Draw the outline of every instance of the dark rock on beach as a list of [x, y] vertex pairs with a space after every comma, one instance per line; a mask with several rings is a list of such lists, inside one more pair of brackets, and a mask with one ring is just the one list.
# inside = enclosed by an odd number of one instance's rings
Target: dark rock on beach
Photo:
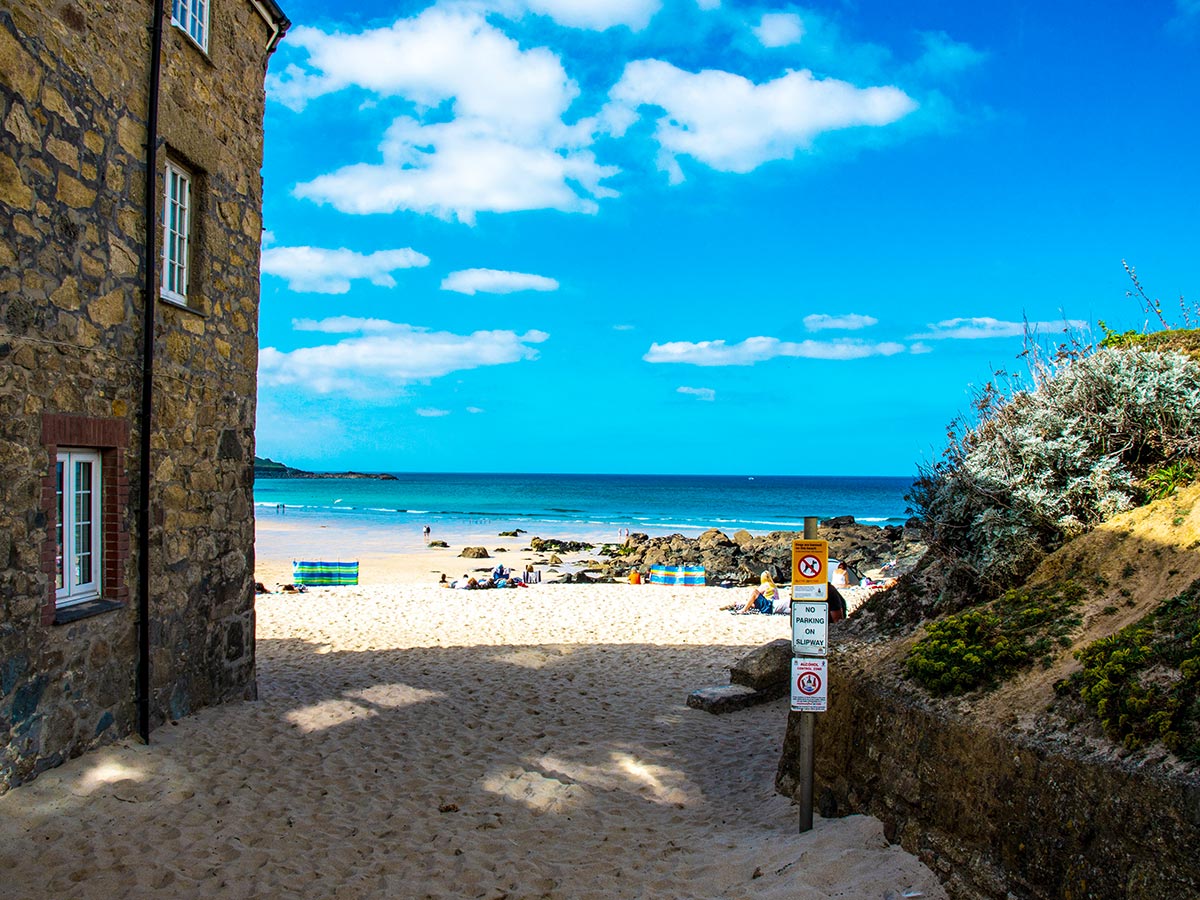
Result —
[[594, 545], [590, 543], [569, 540], [549, 539], [535, 537], [530, 540], [530, 547], [534, 552], [545, 553], [569, 553], [590, 550]]
[[465, 547], [459, 555], [460, 557], [478, 559], [489, 558], [489, 554], [486, 548], [482, 547]]
[[[652, 538], [642, 533], [631, 534], [622, 545], [605, 545], [602, 552], [610, 557], [600, 568], [602, 574], [621, 581], [634, 569], [647, 576], [652, 565], [703, 565], [708, 584], [747, 585], [757, 583], [764, 570], [780, 583], [791, 582], [791, 542], [804, 537], [802, 532], [778, 531], [759, 537], [741, 529], [731, 537], [716, 529], [710, 529], [694, 539], [677, 534]], [[884, 569], [889, 576], [897, 576], [913, 568], [927, 549], [917, 524], [879, 526], [858, 524], [850, 515], [822, 521], [818, 537], [828, 541], [830, 556], [844, 561], [861, 573]]]
[[730, 683], [751, 688], [755, 690], [768, 690], [789, 687], [791, 659], [793, 655], [791, 641], [785, 638], [773, 641], [750, 652], [730, 667]]

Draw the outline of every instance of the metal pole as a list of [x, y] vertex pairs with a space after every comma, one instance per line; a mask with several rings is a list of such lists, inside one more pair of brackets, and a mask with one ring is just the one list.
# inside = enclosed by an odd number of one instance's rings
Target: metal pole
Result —
[[[803, 834], [812, 829], [813, 825], [814, 746], [814, 738], [816, 714], [812, 712], [800, 712], [800, 716], [799, 833]], [[804, 540], [816, 540], [818, 532], [818, 517], [807, 516], [804, 520]]]

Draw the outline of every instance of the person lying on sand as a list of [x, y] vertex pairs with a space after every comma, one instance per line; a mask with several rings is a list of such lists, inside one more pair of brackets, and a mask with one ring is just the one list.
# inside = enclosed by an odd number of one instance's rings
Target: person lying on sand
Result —
[[760, 578], [760, 584], [753, 589], [750, 597], [742, 607], [734, 609], [734, 614], [748, 614], [752, 612], [767, 614], [788, 612], [790, 608], [790, 601], [785, 598], [775, 584], [769, 572], [763, 571]]

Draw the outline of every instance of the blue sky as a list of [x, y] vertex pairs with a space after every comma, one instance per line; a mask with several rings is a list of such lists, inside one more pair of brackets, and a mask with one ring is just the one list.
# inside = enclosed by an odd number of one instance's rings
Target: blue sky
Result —
[[1147, 325], [1121, 264], [1126, 258], [1169, 313], [1200, 295], [1200, 0], [1133, 3], [893, 3], [761, 4], [711, 0], [487, 0], [437, 3], [287, 1], [293, 27], [271, 61], [268, 77], [257, 452], [304, 468], [430, 471], [909, 475], [943, 449], [945, 428], [996, 368], [1019, 370], [1024, 321], [1051, 341], [1069, 324], [1087, 340], [1098, 319], [1125, 330]]

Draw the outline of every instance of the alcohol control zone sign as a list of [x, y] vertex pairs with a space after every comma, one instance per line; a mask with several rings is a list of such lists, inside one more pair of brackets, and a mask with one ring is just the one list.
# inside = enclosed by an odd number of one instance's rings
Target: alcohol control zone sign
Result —
[[797, 712], [827, 712], [827, 702], [828, 664], [826, 659], [806, 658], [793, 658], [791, 668], [791, 710]]
[[824, 540], [794, 540], [792, 547], [792, 600], [826, 600], [828, 596], [828, 542]]

